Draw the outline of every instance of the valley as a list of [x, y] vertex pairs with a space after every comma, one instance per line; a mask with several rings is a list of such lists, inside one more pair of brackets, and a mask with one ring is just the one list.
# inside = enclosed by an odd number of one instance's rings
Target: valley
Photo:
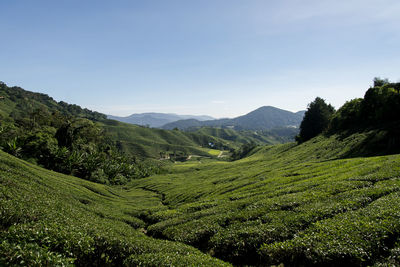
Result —
[[368, 138], [369, 134], [358, 134], [342, 140], [338, 136], [322, 137], [298, 146], [290, 144], [260, 148], [251, 156], [235, 162], [183, 163], [171, 166], [170, 173], [137, 180], [123, 186], [111, 187], [48, 171], [12, 157], [1, 152], [0, 163], [1, 191], [1, 260], [20, 265], [22, 259], [27, 264], [38, 262], [50, 264], [103, 265], [202, 265], [213, 266], [236, 265], [303, 264], [307, 265], [334, 264], [340, 261], [350, 262], [355, 265], [374, 264], [390, 260], [396, 262], [397, 240], [400, 236], [399, 214], [400, 182], [398, 175], [400, 168], [400, 159], [398, 155], [361, 158], [340, 158], [355, 146]]
[[137, 267], [234, 267], [400, 267], [400, 4], [399, 0], [305, 1], [246, 1], [240, 0], [156, 1], [65, 1], [0, 1], [0, 34], [0, 159], [0, 267]]
[[[1, 103], [3, 120], [1, 135], [3, 149], [10, 153], [0, 152], [0, 265], [121, 266], [258, 266], [290, 265], [314, 266], [343, 264], [357, 266], [381, 266], [399, 264], [400, 234], [400, 141], [398, 137], [399, 122], [391, 112], [399, 106], [394, 102], [378, 106], [370, 104], [398, 100], [397, 85], [388, 83], [368, 89], [364, 98], [350, 101], [336, 111], [319, 98], [310, 104], [301, 124], [297, 142], [281, 142], [286, 139], [263, 137], [258, 132], [208, 127], [197, 128], [191, 131], [154, 129], [105, 119], [103, 115], [84, 110], [79, 107], [55, 102], [47, 96], [17, 89], [18, 93], [31, 98], [15, 96], [14, 88], [3, 85], [1, 93], [8, 99]], [[328, 108], [326, 128], [305, 132], [305, 122], [318, 119], [312, 117], [316, 110]], [[44, 117], [34, 113], [23, 113], [15, 108], [23, 104], [42, 108]], [[42, 150], [37, 158], [28, 151], [36, 143], [49, 146], [50, 150]], [[47, 169], [43, 157], [58, 164], [54, 168], [64, 168], [62, 173]], [[58, 125], [57, 116], [68, 116], [69, 123]], [[102, 131], [107, 138], [99, 142], [95, 137]], [[57, 115], [53, 109], [70, 115]], [[60, 158], [60, 152], [67, 153], [68, 157]], [[378, 112], [370, 113], [371, 105]]]

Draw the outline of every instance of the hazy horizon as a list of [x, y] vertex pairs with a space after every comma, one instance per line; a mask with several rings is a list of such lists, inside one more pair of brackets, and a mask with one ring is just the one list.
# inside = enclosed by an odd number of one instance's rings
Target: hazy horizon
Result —
[[362, 96], [372, 83], [374, 77], [388, 78], [394, 82], [399, 81], [400, 48], [400, 2], [393, 0], [378, 0], [320, 1], [315, 0], [255, 1], [223, 0], [194, 2], [181, 0], [161, 1], [42, 1], [21, 1], [1, 1], [0, 33], [4, 41], [0, 45], [0, 55], [3, 63], [0, 67], [0, 79], [9, 85], [47, 94], [57, 100], [75, 104], [110, 115], [125, 116], [135, 113], [153, 112], [211, 116], [216, 118], [237, 117], [263, 106], [272, 106], [294, 112], [306, 109], [309, 102], [319, 95], [338, 109], [345, 101]]

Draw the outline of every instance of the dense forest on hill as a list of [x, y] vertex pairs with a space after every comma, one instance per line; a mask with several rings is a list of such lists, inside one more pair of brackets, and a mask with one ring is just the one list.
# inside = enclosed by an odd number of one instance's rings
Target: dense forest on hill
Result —
[[62, 102], [57, 102], [47, 95], [29, 92], [17, 87], [8, 87], [4, 83], [0, 83], [0, 94], [3, 98], [0, 103], [1, 111], [0, 145], [3, 150], [13, 155], [42, 166], [48, 169], [102, 183], [122, 184], [132, 179], [146, 176], [158, 172], [159, 168], [156, 164], [137, 160], [126, 156], [120, 152], [115, 141], [110, 138], [101, 127], [100, 122], [106, 119], [105, 115]]

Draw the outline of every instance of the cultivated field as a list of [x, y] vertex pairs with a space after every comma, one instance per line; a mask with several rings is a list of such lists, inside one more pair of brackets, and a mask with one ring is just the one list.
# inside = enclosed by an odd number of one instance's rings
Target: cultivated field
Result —
[[121, 264], [155, 266], [178, 265], [268, 265], [284, 263], [290, 265], [336, 265], [342, 263], [362, 266], [389, 263], [398, 264], [400, 247], [400, 155], [370, 157], [342, 158], [352, 153], [367, 138], [368, 134], [356, 134], [344, 138], [338, 136], [324, 137], [320, 136], [301, 145], [290, 144], [262, 147], [250, 157], [234, 162], [219, 161], [206, 163], [176, 164], [171, 167], [170, 173], [137, 180], [123, 187], [110, 187], [41, 169], [1, 152], [0, 157], [1, 245], [0, 253], [1, 262], [25, 265], [44, 264], [117, 265]]

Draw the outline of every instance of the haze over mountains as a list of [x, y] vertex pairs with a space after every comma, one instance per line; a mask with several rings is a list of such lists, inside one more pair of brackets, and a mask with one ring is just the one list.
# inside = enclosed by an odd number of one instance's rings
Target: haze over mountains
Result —
[[180, 120], [193, 119], [200, 121], [209, 120], [213, 120], [214, 118], [210, 116], [202, 115], [181, 115], [169, 113], [157, 113], [151, 112], [149, 113], [133, 114], [129, 116], [123, 117], [108, 115], [107, 117], [110, 119], [118, 120], [118, 121], [150, 127], [159, 128], [166, 124]]
[[191, 119], [178, 121], [166, 124], [161, 128], [168, 129], [172, 129], [176, 128], [184, 130], [195, 127], [202, 127], [206, 126], [213, 127], [228, 127], [237, 130], [268, 130], [276, 128], [294, 127], [298, 127], [302, 120], [305, 111], [300, 111], [296, 113], [270, 106], [263, 106], [245, 115], [230, 119], [223, 119], [200, 121]]
[[278, 128], [292, 127], [297, 128], [300, 124], [305, 111], [293, 112], [270, 106], [263, 106], [245, 115], [230, 119], [229, 118], [215, 119], [209, 116], [183, 115], [160, 113], [147, 113], [135, 114], [125, 117], [121, 117], [108, 115], [108, 118], [128, 123], [166, 129], [171, 130], [177, 128], [183, 130], [187, 130], [191, 128], [202, 127], [215, 127], [232, 128], [236, 130], [268, 130]]

